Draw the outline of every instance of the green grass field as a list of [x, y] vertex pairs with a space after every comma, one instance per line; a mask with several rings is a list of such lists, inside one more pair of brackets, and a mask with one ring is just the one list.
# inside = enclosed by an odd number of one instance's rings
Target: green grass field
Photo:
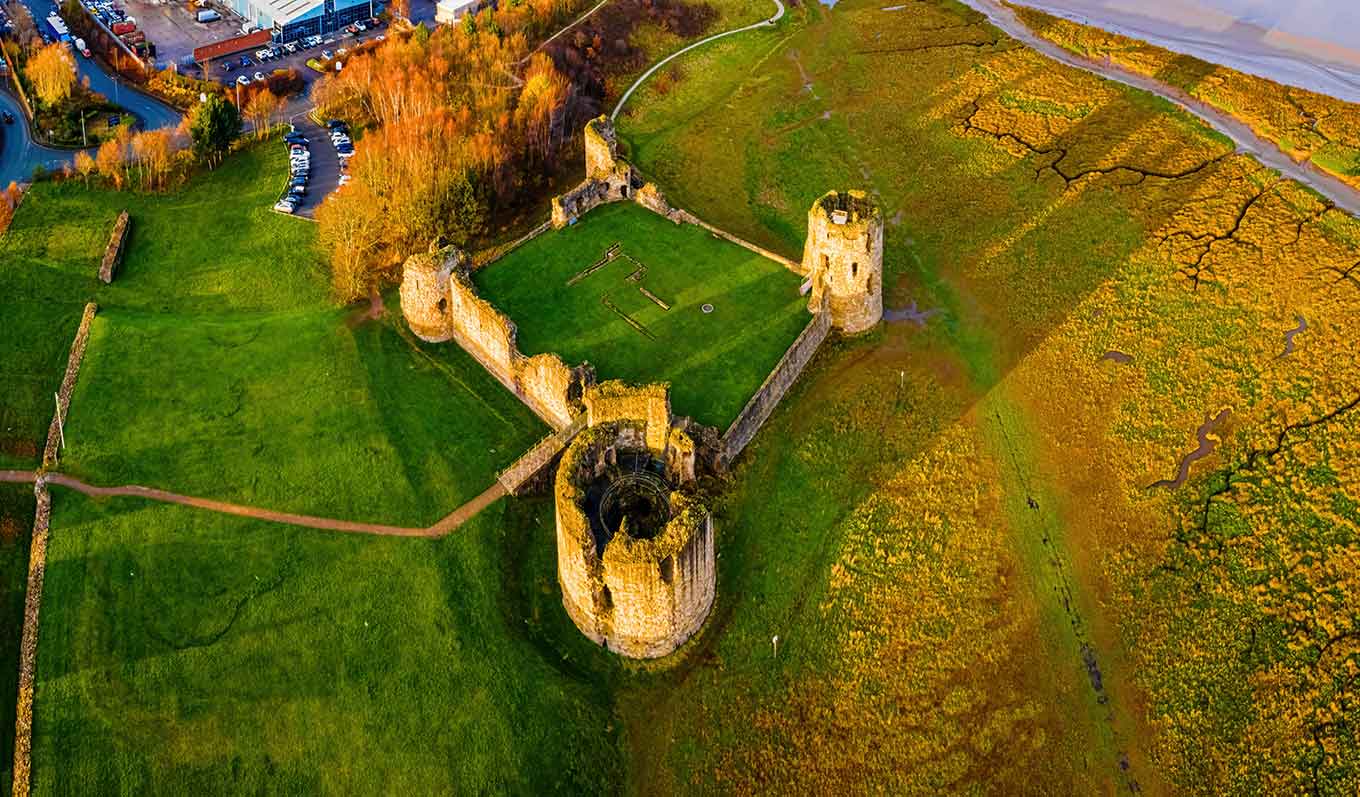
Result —
[[[689, 225], [676, 225], [631, 202], [598, 207], [572, 227], [543, 234], [475, 275], [480, 293], [517, 322], [521, 350], [528, 355], [552, 351], [571, 363], [591, 361], [601, 379], [622, 379], [633, 382], [670, 381], [674, 411], [722, 429], [732, 421], [809, 319], [796, 275], [776, 263]], [[613, 243], [621, 243], [623, 256], [572, 285], [567, 282], [600, 259]], [[639, 284], [670, 306], [665, 310], [639, 291]], [[638, 282], [627, 281], [641, 263], [647, 270]], [[652, 338], [630, 325], [620, 311], [644, 326]], [[712, 313], [701, 312], [704, 303], [713, 305]], [[603, 304], [607, 298], [619, 312]]]
[[[328, 301], [324, 268], [313, 247], [314, 226], [267, 210], [286, 166], [282, 149], [272, 144], [245, 151], [171, 196], [87, 190], [77, 182], [35, 186], [1, 245], [4, 279], [39, 299], [16, 305], [15, 320], [25, 332], [2, 352], [23, 376], [12, 414], [24, 440], [41, 441], [51, 416], [52, 389], [59, 382], [81, 302], [92, 296], [100, 305], [67, 425], [63, 470], [97, 484], [133, 483], [284, 510], [403, 525], [428, 525], [490, 485], [496, 473], [541, 436], [547, 428], [455, 346], [425, 346], [404, 332], [394, 300], [386, 320], [366, 320], [359, 311], [336, 308]], [[124, 264], [112, 286], [102, 286], [92, 277], [114, 218], [126, 206], [134, 221]]]
[[[559, 655], [543, 655], [519, 609], [519, 594], [546, 595], [555, 587], [550, 516], [535, 503], [496, 503], [453, 536], [437, 540], [389, 539], [301, 530], [131, 499], [94, 502], [67, 491], [57, 491], [48, 563], [36, 699], [34, 793], [49, 795], [184, 793], [206, 794], [331, 794], [610, 793], [624, 778], [609, 694]], [[559, 604], [552, 622], [568, 622]]]

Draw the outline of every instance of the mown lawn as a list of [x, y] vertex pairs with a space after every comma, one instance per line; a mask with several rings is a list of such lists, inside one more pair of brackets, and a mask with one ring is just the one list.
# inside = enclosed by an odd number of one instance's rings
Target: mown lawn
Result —
[[[516, 607], [522, 590], [540, 594], [553, 581], [550, 534], [524, 512], [534, 505], [496, 503], [448, 539], [416, 540], [313, 532], [132, 499], [95, 502], [65, 490], [54, 494], [54, 533], [49, 554], [36, 699], [34, 793], [52, 795], [180, 793], [209, 794], [344, 794], [611, 793], [623, 778], [609, 694], [576, 674], [563, 657], [541, 655]], [[523, 573], [518, 562], [526, 557], [544, 571]]]
[[[520, 349], [526, 354], [554, 351], [569, 363], [592, 362], [601, 378], [641, 382], [670, 381], [674, 411], [703, 423], [726, 429], [809, 319], [796, 275], [776, 263], [716, 237], [693, 225], [676, 225], [631, 202], [597, 208], [572, 227], [544, 234], [475, 275], [480, 292], [518, 324]], [[566, 282], [594, 263], [617, 241], [624, 255], [570, 287]], [[606, 299], [649, 331], [651, 339], [603, 303]], [[641, 285], [670, 306], [665, 310], [640, 292]], [[627, 280], [641, 263], [647, 269], [637, 283]]]
[[[360, 311], [338, 309], [328, 300], [324, 267], [314, 248], [315, 226], [268, 211], [285, 167], [283, 150], [272, 143], [243, 152], [170, 196], [88, 190], [78, 182], [38, 185], [26, 200], [12, 228], [0, 242], [5, 278], [35, 298], [18, 305], [14, 316], [25, 334], [12, 345], [23, 373], [12, 415], [25, 440], [41, 441], [51, 416], [52, 390], [59, 382], [81, 302], [94, 297], [100, 305], [67, 425], [62, 469], [96, 484], [134, 483], [292, 511], [407, 525], [429, 524], [490, 485], [496, 473], [543, 434], [547, 428], [455, 346], [422, 346], [403, 330], [394, 296], [386, 320], [367, 320]], [[99, 286], [93, 276], [114, 218], [127, 207], [134, 224], [124, 263], [113, 285]]]

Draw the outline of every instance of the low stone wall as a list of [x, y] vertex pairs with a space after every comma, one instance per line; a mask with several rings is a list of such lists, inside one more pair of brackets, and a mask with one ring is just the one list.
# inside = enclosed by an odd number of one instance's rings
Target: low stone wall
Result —
[[552, 220], [549, 219], [514, 241], [477, 252], [473, 259], [473, 269], [480, 268], [504, 257], [537, 236], [553, 228]]
[[130, 229], [130, 216], [125, 209], [119, 214], [103, 257], [99, 271], [99, 278], [106, 284], [111, 283], [116, 269], [121, 262], [128, 233]]
[[56, 466], [61, 442], [61, 425], [67, 417], [71, 398], [85, 351], [92, 322], [97, 310], [97, 304], [87, 303], [68, 357], [67, 367], [57, 395], [58, 413], [54, 415], [49, 430], [44, 451], [43, 466], [46, 470]]
[[797, 380], [828, 335], [831, 324], [830, 313], [822, 312], [816, 314], [800, 334], [724, 434], [722, 439], [726, 461], [730, 463], [742, 452], [772, 413], [789, 389]]
[[698, 226], [721, 238], [781, 264], [786, 268], [800, 275], [807, 274], [802, 263], [784, 257], [705, 222], [688, 211], [681, 209], [674, 209], [668, 214], [662, 214], [674, 219]]
[[12, 794], [16, 797], [29, 797], [31, 783], [31, 753], [34, 683], [40, 612], [43, 588], [51, 509], [50, 495], [44, 479], [40, 477], [35, 487], [37, 510], [32, 534], [20, 655], [13, 770]]

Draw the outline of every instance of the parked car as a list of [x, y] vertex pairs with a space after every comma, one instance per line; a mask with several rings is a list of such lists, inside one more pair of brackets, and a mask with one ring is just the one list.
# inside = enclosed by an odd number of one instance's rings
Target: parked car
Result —
[[262, 72], [257, 71], [254, 74], [253, 78], [255, 82], [260, 83], [265, 82], [266, 78]]
[[290, 214], [294, 213], [297, 206], [296, 202], [287, 198], [284, 198], [277, 202], [273, 209], [277, 211]]
[[242, 55], [239, 60], [239, 64], [242, 68], [252, 66], [252, 62], [248, 56]]
[[331, 60], [333, 57], [333, 53], [328, 49], [322, 51], [321, 56], [323, 60]]
[[236, 82], [239, 85], [246, 86], [250, 85], [250, 79], [247, 75], [243, 74], [237, 77]]
[[298, 48], [298, 44], [295, 42], [289, 42], [284, 45], [284, 49], [287, 53], [292, 54], [297, 52]]
[[224, 61], [222, 64], [222, 72], [230, 72], [234, 69], [234, 64], [230, 61]]

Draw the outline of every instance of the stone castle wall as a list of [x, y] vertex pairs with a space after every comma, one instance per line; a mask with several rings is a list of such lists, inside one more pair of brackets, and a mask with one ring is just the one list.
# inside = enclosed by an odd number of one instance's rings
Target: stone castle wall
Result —
[[667, 449], [671, 427], [671, 411], [668, 386], [664, 384], [633, 386], [614, 380], [588, 387], [583, 398], [587, 416], [587, 424], [592, 427], [620, 421], [634, 421], [641, 424], [644, 444], [655, 456], [661, 457]]
[[618, 156], [616, 134], [608, 117], [602, 116], [588, 122], [584, 130], [586, 169], [586, 177], [580, 185], [552, 200], [552, 225], [559, 228], [569, 225], [600, 204], [631, 199], [642, 186], [641, 180], [629, 163]]
[[831, 327], [831, 314], [823, 312], [815, 314], [724, 434], [722, 439], [725, 461], [730, 463], [742, 452], [770, 416], [791, 387], [795, 384], [828, 335]]
[[469, 259], [461, 252], [451, 248], [440, 252], [413, 256], [405, 263], [400, 294], [402, 311], [413, 332], [423, 339], [434, 342], [454, 340], [555, 430], [568, 428], [580, 410], [580, 399], [585, 386], [593, 382], [593, 372], [586, 366], [570, 368], [557, 355], [546, 353], [527, 358], [517, 348], [515, 324], [476, 292], [468, 270]]

